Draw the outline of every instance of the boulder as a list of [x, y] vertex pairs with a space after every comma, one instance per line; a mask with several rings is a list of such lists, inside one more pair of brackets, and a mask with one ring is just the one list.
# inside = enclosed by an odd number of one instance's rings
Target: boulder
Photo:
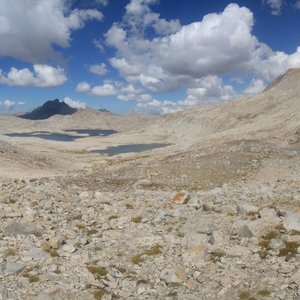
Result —
[[189, 193], [185, 191], [179, 191], [181, 192], [176, 192], [173, 197], [172, 199], [172, 203], [179, 204], [187, 204], [191, 197]]
[[38, 227], [37, 229], [36, 225], [30, 223], [24, 222], [18, 223], [20, 222], [13, 222], [5, 227], [3, 231], [4, 236], [8, 236], [25, 235], [35, 234], [39, 232]]
[[288, 231], [292, 231], [292, 230], [300, 232], [300, 212], [299, 212], [288, 215], [284, 220], [283, 223], [284, 228]]
[[258, 213], [259, 210], [257, 206], [253, 204], [241, 201], [240, 201], [238, 202], [237, 202], [236, 206], [238, 213], [243, 214], [254, 214]]
[[23, 271], [26, 267], [26, 265], [21, 264], [14, 262], [8, 262], [0, 264], [0, 270], [4, 276], [14, 275], [18, 274]]

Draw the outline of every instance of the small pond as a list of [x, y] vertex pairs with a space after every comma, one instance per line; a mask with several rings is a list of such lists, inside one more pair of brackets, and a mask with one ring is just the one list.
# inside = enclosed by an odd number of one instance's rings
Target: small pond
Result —
[[113, 147], [109, 147], [105, 149], [101, 150], [97, 150], [91, 151], [94, 153], [107, 154], [110, 156], [126, 153], [132, 153], [130, 152], [138, 153], [154, 149], [170, 146], [172, 144], [153, 143], [151, 144], [136, 144], [122, 145]]
[[112, 134], [117, 133], [117, 131], [111, 130], [88, 129], [87, 129], [77, 129], [73, 130], [65, 130], [65, 132], [71, 132], [75, 134], [70, 134], [56, 133], [45, 131], [28, 132], [22, 133], [13, 133], [5, 134], [6, 136], [13, 137], [35, 137], [54, 141], [69, 142], [74, 141], [78, 139], [88, 137], [103, 136], [107, 136]]

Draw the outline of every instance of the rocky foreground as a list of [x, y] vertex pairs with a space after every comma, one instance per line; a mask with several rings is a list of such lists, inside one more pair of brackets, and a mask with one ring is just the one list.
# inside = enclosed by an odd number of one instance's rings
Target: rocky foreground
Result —
[[236, 299], [300, 299], [300, 213], [299, 209], [300, 193], [299, 182], [280, 178], [273, 183], [253, 180], [231, 183], [208, 190], [176, 191], [168, 187], [159, 189], [148, 179], [141, 179], [132, 184], [120, 184], [117, 190], [101, 178], [101, 173], [84, 174], [80, 176], [8, 181], [2, 182], [0, 189], [1, 212], [0, 269], [0, 283], [3, 299]]

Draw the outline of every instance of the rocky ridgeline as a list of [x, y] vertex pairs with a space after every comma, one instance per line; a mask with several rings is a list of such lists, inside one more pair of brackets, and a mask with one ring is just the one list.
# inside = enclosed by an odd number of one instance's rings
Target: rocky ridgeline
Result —
[[68, 185], [57, 179], [5, 181], [0, 187], [1, 217], [0, 230], [0, 284], [3, 299], [169, 299], [287, 299], [300, 299], [300, 273], [299, 269], [300, 253], [300, 236], [299, 185], [293, 182], [279, 181], [273, 185], [261, 182], [227, 185], [207, 191], [181, 191], [148, 189], [152, 182], [143, 178], [131, 186], [121, 186], [117, 191], [99, 187], [92, 190], [85, 190], [75, 185]]

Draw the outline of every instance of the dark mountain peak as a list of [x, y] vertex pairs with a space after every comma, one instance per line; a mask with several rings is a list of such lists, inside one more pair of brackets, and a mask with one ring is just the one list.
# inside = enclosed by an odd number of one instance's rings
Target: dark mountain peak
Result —
[[53, 99], [55, 100], [50, 100], [44, 103], [42, 106], [38, 107], [31, 112], [18, 116], [21, 118], [33, 120], [39, 120], [46, 119], [54, 115], [70, 115], [74, 114], [77, 110], [77, 109], [71, 107], [64, 102], [62, 100], [62, 102], [58, 99]]

